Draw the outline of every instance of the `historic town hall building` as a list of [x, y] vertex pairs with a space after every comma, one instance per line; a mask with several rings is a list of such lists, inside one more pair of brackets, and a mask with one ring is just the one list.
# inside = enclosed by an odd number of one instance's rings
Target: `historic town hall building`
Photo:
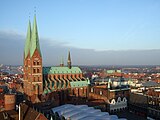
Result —
[[[70, 52], [68, 54], [68, 62], [67, 60], [68, 65], [64, 67], [63, 60], [60, 66], [47, 67], [43, 67], [42, 61], [43, 62], [42, 56], [40, 48], [38, 32], [36, 20], [36, 16], [34, 16], [33, 28], [31, 30], [31, 24], [29, 20], [29, 22], [27, 34], [24, 51], [24, 92], [26, 95], [28, 100], [34, 102], [32, 103], [36, 103], [48, 99], [58, 100], [62, 103], [66, 100], [68, 99], [68, 95], [72, 95], [76, 97], [86, 97], [88, 92], [88, 80], [83, 77], [81, 69], [78, 67], [73, 67], [71, 63], [71, 59]], [[46, 96], [50, 94], [51, 96], [47, 98]]]

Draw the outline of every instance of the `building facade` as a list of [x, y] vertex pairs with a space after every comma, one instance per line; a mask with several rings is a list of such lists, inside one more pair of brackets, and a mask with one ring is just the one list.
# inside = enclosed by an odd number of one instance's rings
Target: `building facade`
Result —
[[29, 20], [29, 22], [27, 34], [24, 51], [24, 92], [26, 95], [28, 100], [33, 102], [34, 103], [41, 102], [39, 101], [44, 101], [47, 99], [58, 100], [62, 102], [62, 103], [68, 99], [69, 95], [72, 95], [76, 97], [87, 97], [88, 89], [87, 90], [88, 85], [88, 81], [83, 76], [81, 69], [78, 67], [73, 67], [72, 65], [70, 52], [68, 53], [68, 57], [67, 66], [64, 66], [64, 62], [62, 61], [59, 66], [47, 67], [43, 67], [42, 61], [42, 56], [40, 48], [38, 32], [36, 18], [36, 16], [34, 16], [33, 28], [31, 30], [31, 24]]
[[107, 81], [107, 85], [100, 85], [92, 86], [90, 87], [89, 98], [92, 99], [100, 100], [100, 99], [104, 101], [106, 105], [106, 108], [105, 108], [108, 112], [112, 113], [116, 112], [121, 111], [127, 108], [128, 100], [129, 96], [130, 88], [125, 82], [126, 81], [122, 81], [123, 78], [119, 77], [121, 78], [110, 78], [106, 79]]

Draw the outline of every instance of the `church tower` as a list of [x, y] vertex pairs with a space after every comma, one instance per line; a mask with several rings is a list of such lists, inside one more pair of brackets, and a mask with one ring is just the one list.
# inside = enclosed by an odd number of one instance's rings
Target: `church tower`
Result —
[[27, 89], [28, 85], [28, 79], [30, 79], [30, 68], [31, 70], [30, 65], [30, 50], [31, 36], [31, 24], [29, 20], [27, 35], [25, 44], [24, 53], [24, 64], [23, 68], [24, 76], [23, 74], [24, 88], [24, 93], [27, 94], [28, 94], [28, 87]]
[[72, 66], [71, 65], [71, 61], [70, 50], [68, 54], [68, 58], [67, 65], [68, 63], [68, 67], [70, 70]]
[[26, 95], [27, 95], [29, 100], [33, 102], [39, 102], [39, 99], [37, 97], [43, 93], [43, 81], [42, 64], [42, 57], [40, 49], [38, 33], [36, 18], [36, 16], [34, 16], [34, 19], [32, 31], [31, 30], [31, 26], [29, 21], [29, 23], [27, 35], [25, 46], [24, 53], [24, 91]]

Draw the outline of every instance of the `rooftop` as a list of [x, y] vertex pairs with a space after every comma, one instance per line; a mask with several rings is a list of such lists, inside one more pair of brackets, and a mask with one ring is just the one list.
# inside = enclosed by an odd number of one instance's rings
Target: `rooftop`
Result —
[[43, 67], [43, 74], [71, 74], [82, 73], [81, 69], [78, 67], [71, 67], [71, 69], [70, 69], [67, 67]]
[[[64, 117], [65, 119], [76, 120], [118, 120], [118, 119], [117, 115], [109, 115], [109, 113], [107, 112], [101, 112], [101, 110], [97, 109], [92, 108], [94, 107], [88, 107], [88, 105], [76, 105], [70, 104], [66, 104], [61, 106], [53, 108], [52, 109], [53, 113], [57, 114], [61, 117]], [[124, 120], [126, 120], [125, 117]]]

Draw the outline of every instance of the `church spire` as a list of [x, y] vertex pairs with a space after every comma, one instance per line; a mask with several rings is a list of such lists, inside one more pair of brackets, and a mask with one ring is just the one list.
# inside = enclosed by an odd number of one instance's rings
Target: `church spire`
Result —
[[68, 53], [68, 59], [67, 64], [68, 62], [68, 68], [71, 69], [72, 65], [71, 67], [71, 62], [70, 51]]
[[34, 15], [34, 19], [32, 32], [31, 43], [30, 56], [31, 57], [32, 57], [36, 49], [37, 49], [41, 57], [41, 54], [39, 42], [38, 32], [36, 19], [36, 15]]
[[30, 50], [31, 42], [31, 24], [29, 19], [28, 27], [26, 40], [25, 44], [24, 53], [24, 60], [28, 55]]

